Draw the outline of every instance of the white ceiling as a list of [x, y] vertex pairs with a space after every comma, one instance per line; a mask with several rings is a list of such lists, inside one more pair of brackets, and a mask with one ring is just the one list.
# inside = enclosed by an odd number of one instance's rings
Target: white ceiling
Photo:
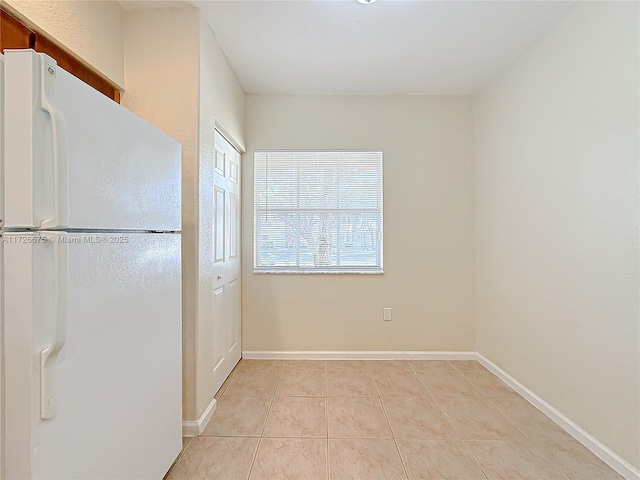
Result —
[[136, 10], [141, 10], [163, 8], [176, 8], [187, 7], [189, 6], [184, 0], [117, 0], [123, 10], [127, 11]]
[[575, 3], [562, 1], [470, 1], [380, 0], [370, 5], [362, 5], [353, 0], [299, 0], [277, 1], [265, 0], [195, 1], [189, 3], [201, 8], [245, 91], [260, 94], [404, 95], [417, 94], [439, 95], [476, 93], [548, 30]]

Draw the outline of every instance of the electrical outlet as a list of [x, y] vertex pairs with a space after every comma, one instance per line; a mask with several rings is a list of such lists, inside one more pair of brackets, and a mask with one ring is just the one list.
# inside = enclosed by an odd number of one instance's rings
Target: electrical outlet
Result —
[[384, 307], [386, 308], [383, 308], [383, 317], [384, 321], [391, 321], [392, 319], [392, 309], [388, 307]]

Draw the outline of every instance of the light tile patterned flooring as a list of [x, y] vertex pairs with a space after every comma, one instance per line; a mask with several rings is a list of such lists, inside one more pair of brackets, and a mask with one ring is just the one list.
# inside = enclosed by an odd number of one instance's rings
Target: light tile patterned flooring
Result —
[[168, 475], [168, 479], [251, 479], [286, 480], [356, 479], [507, 480], [517, 479], [590, 480], [623, 479], [584, 447], [477, 362], [467, 361], [290, 361], [242, 360], [217, 394], [218, 404], [213, 418], [201, 436], [185, 440], [181, 455]]

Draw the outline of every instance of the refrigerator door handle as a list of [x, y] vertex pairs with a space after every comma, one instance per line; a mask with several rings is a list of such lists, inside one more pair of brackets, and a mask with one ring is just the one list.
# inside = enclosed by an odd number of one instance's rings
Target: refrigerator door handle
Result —
[[67, 234], [63, 233], [49, 237], [53, 244], [55, 281], [53, 291], [54, 299], [55, 324], [51, 344], [40, 352], [40, 418], [45, 421], [56, 415], [58, 401], [56, 397], [56, 363], [59, 352], [64, 347], [66, 335], [68, 287], [68, 253]]
[[40, 55], [41, 69], [41, 108], [50, 116], [52, 128], [53, 152], [54, 212], [52, 217], [42, 221], [40, 228], [45, 229], [55, 229], [68, 227], [68, 200], [69, 194], [68, 179], [69, 175], [67, 133], [65, 116], [56, 106], [56, 83], [57, 61], [45, 55]]

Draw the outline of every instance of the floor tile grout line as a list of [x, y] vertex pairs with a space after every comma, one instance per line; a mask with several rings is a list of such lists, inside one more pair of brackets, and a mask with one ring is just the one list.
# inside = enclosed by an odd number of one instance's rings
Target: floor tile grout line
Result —
[[[330, 453], [329, 440], [329, 403], [328, 390], [327, 391], [327, 397], [325, 397], [325, 414], [326, 436], [326, 454], [325, 458], [326, 474], [326, 480], [330, 480], [330, 461], [329, 457]], [[328, 383], [326, 388], [328, 389]]]
[[560, 473], [566, 477], [566, 478], [562, 480], [569, 480], [569, 474], [565, 472], [563, 468], [555, 463], [552, 459], [548, 457], [541, 451], [536, 446], [526, 435], [522, 432], [525, 439], [530, 445], [533, 451], [541, 458], [557, 469]]
[[284, 368], [284, 363], [280, 368], [277, 379], [275, 387], [272, 393], [270, 401], [260, 434], [257, 444], [256, 449], [252, 458], [250, 468], [247, 476], [247, 480], [249, 479], [253, 471], [258, 454], [262, 441], [267, 422], [270, 414], [273, 403], [275, 400], [275, 396]]
[[428, 385], [424, 382], [416, 372], [416, 377], [418, 381], [423, 387], [424, 388], [431, 399], [433, 404], [440, 409], [442, 413], [446, 415], [442, 409], [440, 408], [438, 403], [435, 396], [432, 392]]
[[[426, 386], [418, 376], [418, 380], [422, 383], [428, 394], [431, 398], [435, 407], [441, 412], [445, 420], [450, 427], [452, 431], [456, 436], [456, 442], [460, 442], [465, 453], [473, 460], [480, 470], [483, 476], [488, 480], [489, 480], [489, 477], [473, 454], [470, 452], [466, 443], [462, 438], [444, 410], [440, 405], [436, 398], [430, 390], [427, 385]], [[456, 366], [450, 362], [447, 362], [452, 366], [454, 370], [458, 370]]]
[[405, 464], [405, 462], [397, 442], [396, 436], [392, 426], [382, 398], [379, 399], [382, 409], [384, 415], [388, 425], [390, 432], [391, 430], [392, 439], [396, 448], [397, 453], [400, 459], [404, 475], [407, 480], [409, 479], [408, 470]]
[[[459, 433], [454, 424], [450, 421], [449, 416], [442, 407], [435, 396], [426, 385], [423, 385], [429, 396], [432, 400], [434, 407], [439, 410], [442, 415], [454, 434], [456, 435], [456, 438], [462, 438]], [[418, 381], [422, 381], [419, 379], [418, 377]]]
[[324, 371], [323, 375], [324, 381], [324, 391], [325, 395], [324, 399], [325, 409], [325, 429], [326, 434], [325, 445], [326, 449], [325, 458], [325, 479], [330, 480], [329, 448], [329, 424], [328, 385], [328, 378], [327, 363], [325, 360], [324, 365]]
[[[426, 390], [427, 394], [431, 400], [432, 404], [436, 409], [440, 411], [446, 423], [451, 429], [455, 436], [456, 441], [461, 441], [464, 445], [464, 441], [461, 438], [458, 432], [451, 421], [449, 420], [448, 416], [444, 410], [439, 403], [434, 395], [428, 387], [416, 373], [416, 379], [423, 387]], [[489, 478], [485, 474], [483, 470], [481, 469], [482, 474]], [[455, 365], [449, 363], [455, 370]], [[408, 470], [406, 473], [408, 479]], [[454, 439], [449, 439], [451, 442]], [[400, 450], [399, 445], [398, 446], [398, 450]], [[397, 445], [397, 439], [396, 442]]]
[[[484, 470], [480, 462], [469, 448], [467, 444], [474, 442], [476, 443], [481, 442], [516, 442], [521, 441], [524, 439], [512, 439], [499, 438], [495, 439], [473, 439], [461, 440], [465, 448], [478, 464], [489, 479], [489, 475]], [[543, 460], [545, 460], [551, 465], [559, 471], [564, 477], [563, 479], [557, 479], [560, 480], [570, 480], [571, 477], [567, 474], [559, 467], [553, 462], [544, 455], [539, 452], [533, 445], [532, 442], [525, 438], [524, 440], [528, 442], [531, 446], [534, 453]]]
[[214, 396], [214, 398], [224, 395], [229, 386], [233, 380], [233, 378], [236, 374], [242, 362], [242, 357], [236, 364], [231, 371], [229, 375], [222, 384]]
[[[459, 371], [457, 371], [461, 378], [463, 378], [478, 395], [485, 398], [482, 392], [470, 381]], [[435, 401], [435, 395], [432, 394], [427, 383], [416, 373], [418, 379], [422, 385], [429, 393]], [[451, 366], [455, 372], [457, 370], [455, 366]], [[466, 394], [465, 396], [459, 398], [466, 398]], [[449, 397], [452, 398], [458, 398], [456, 397]]]
[[[485, 398], [489, 398], [485, 392], [484, 394], [484, 389], [482, 389], [473, 381], [468, 378], [463, 374], [461, 375], [478, 391], [479, 391], [481, 396]], [[502, 380], [498, 378], [499, 381], [504, 385], [511, 390], [513, 390], [512, 389], [502, 382]], [[518, 393], [514, 391], [517, 395], [519, 395]]]
[[462, 447], [466, 454], [473, 460], [487, 480], [491, 480], [489, 477], [489, 475], [482, 466], [482, 465], [476, 456], [472, 452], [467, 444], [468, 441], [462, 440], [461, 441]]
[[260, 449], [262, 438], [258, 438], [258, 441], [251, 461], [249, 470], [246, 477], [246, 480], [249, 480], [253, 471], [256, 459], [257, 459], [259, 449]]
[[283, 367], [282, 366], [280, 372], [278, 372], [278, 376], [276, 382], [275, 388], [273, 390], [265, 418], [262, 428], [260, 432], [260, 438], [264, 437], [264, 432], [272, 410], [272, 408], [276, 398], [276, 393], [278, 389], [282, 375], [283, 371]]
[[515, 422], [496, 405], [490, 399], [486, 400], [505, 417], [510, 424], [515, 428], [530, 445], [534, 452], [538, 454], [542, 458], [548, 462], [561, 472], [568, 479], [570, 478], [568, 473], [565, 473], [564, 469], [540, 450], [536, 445], [532, 439], [521, 429], [518, 426]]
[[540, 456], [551, 464], [556, 468], [564, 475], [568, 478], [570, 478], [563, 468], [545, 454], [538, 448], [534, 442], [523, 430], [519, 428], [517, 424], [496, 405], [489, 399], [489, 401], [514, 427], [518, 431], [522, 434], [523, 438], [527, 440], [533, 450]]

